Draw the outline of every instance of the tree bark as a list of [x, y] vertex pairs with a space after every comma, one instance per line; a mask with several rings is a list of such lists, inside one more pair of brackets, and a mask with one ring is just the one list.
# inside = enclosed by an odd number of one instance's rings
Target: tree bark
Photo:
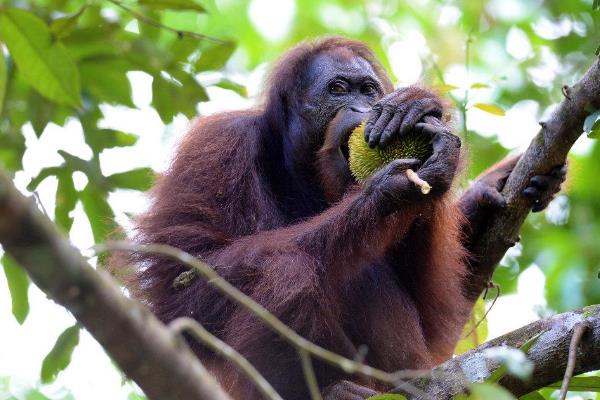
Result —
[[98, 341], [121, 368], [125, 374], [136, 382], [150, 399], [163, 400], [202, 399], [231, 400], [182, 341], [174, 336], [141, 304], [124, 296], [119, 287], [105, 271], [95, 270], [83, 259], [81, 255], [56, 229], [53, 223], [40, 213], [35, 204], [17, 191], [8, 177], [0, 171], [0, 244], [27, 272], [35, 284], [56, 302], [70, 310], [75, 317]]
[[584, 120], [593, 111], [600, 108], [600, 59], [596, 59], [594, 63], [579, 81], [573, 87], [563, 86], [564, 98], [548, 120], [540, 123], [541, 128], [507, 180], [502, 192], [507, 202], [507, 207], [496, 212], [490, 219], [472, 246], [472, 254], [479, 268], [471, 284], [474, 289], [481, 293], [491, 278], [497, 265], [508, 249], [519, 240], [519, 231], [531, 208], [530, 201], [522, 195], [530, 180], [534, 175], [547, 174], [552, 168], [563, 164], [570, 149], [582, 133]]
[[[568, 360], [570, 342], [574, 325], [585, 320], [587, 328], [581, 340], [576, 357], [575, 374], [600, 369], [600, 305], [594, 305], [583, 309], [558, 315], [535, 322], [486, 343], [446, 362], [433, 369], [428, 378], [420, 378], [412, 383], [433, 398], [441, 400], [451, 399], [454, 395], [464, 392], [470, 383], [485, 381], [500, 366], [497, 362], [486, 357], [485, 350], [497, 346], [507, 346], [519, 348], [537, 335], [541, 334], [527, 353], [527, 358], [533, 362], [534, 368], [530, 381], [525, 381], [509, 376], [502, 378], [500, 384], [517, 396], [519, 396], [562, 380]], [[395, 392], [402, 393], [402, 388], [397, 388]], [[413, 396], [412, 399], [421, 399]]]

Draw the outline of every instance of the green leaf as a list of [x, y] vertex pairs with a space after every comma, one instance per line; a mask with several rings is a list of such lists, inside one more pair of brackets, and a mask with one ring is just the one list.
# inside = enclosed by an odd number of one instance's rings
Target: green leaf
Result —
[[126, 133], [110, 129], [91, 129], [85, 131], [86, 141], [96, 154], [105, 149], [117, 147], [125, 147], [134, 145], [138, 141], [138, 136], [130, 133]]
[[53, 21], [50, 26], [50, 30], [53, 36], [58, 39], [61, 39], [67, 36], [76, 28], [79, 17], [81, 16], [88, 6], [87, 4], [84, 4], [78, 11], [72, 14], [61, 17]]
[[596, 9], [600, 8], [600, 0], [595, 0], [593, 1], [592, 10], [596, 10]]
[[443, 85], [439, 85], [435, 86], [435, 90], [440, 93], [442, 94], [455, 90], [460, 88], [457, 86], [445, 84], [441, 84]]
[[58, 177], [58, 184], [56, 193], [55, 210], [55, 223], [59, 226], [64, 229], [65, 232], [69, 232], [73, 223], [73, 219], [70, 215], [71, 211], [75, 208], [78, 199], [77, 192], [74, 186], [72, 175], [72, 171], [68, 170], [62, 170]]
[[248, 97], [248, 95], [247, 88], [243, 85], [239, 84], [228, 79], [222, 79], [222, 80], [215, 84], [215, 86], [228, 90], [234, 91], [243, 97]]
[[7, 87], [8, 73], [7, 62], [4, 55], [0, 45], [0, 114], [1, 116], [4, 107], [4, 103]]
[[[525, 342], [518, 350], [516, 349], [506, 347], [504, 354], [497, 354], [491, 357], [502, 363], [486, 380], [486, 382], [498, 382], [509, 372], [513, 375], [521, 378], [522, 379], [528, 378], [532, 371], [532, 366], [530, 361], [521, 357], [515, 352], [520, 350], [525, 356], [531, 348], [545, 332], [540, 332]], [[493, 350], [488, 348], [486, 351]]]
[[0, 129], [0, 165], [8, 171], [16, 171], [22, 168], [22, 157], [25, 150], [25, 138], [17, 127], [9, 125], [7, 129]]
[[498, 382], [508, 373], [523, 380], [529, 379], [533, 370], [533, 365], [530, 360], [528, 360], [522, 350], [504, 346], [499, 347], [493, 347], [484, 350], [484, 355], [488, 358], [492, 359], [500, 363], [500, 365], [486, 380], [486, 382]]
[[487, 84], [481, 83], [475, 83], [470, 86], [471, 89], [478, 89], [489, 88], [491, 87]]
[[201, 54], [197, 61], [194, 64], [196, 71], [200, 71], [219, 70], [223, 68], [227, 61], [231, 56], [235, 49], [235, 44], [231, 42], [227, 42], [225, 43], [220, 43], [214, 44], [207, 48], [202, 50]]
[[85, 61], [80, 64], [80, 69], [82, 85], [84, 91], [88, 91], [100, 102], [104, 102], [112, 104], [120, 104], [129, 107], [134, 107], [131, 97], [131, 87], [130, 82], [126, 74], [131, 67], [125, 60], [114, 57], [105, 57], [103, 58], [96, 58]]
[[197, 82], [193, 76], [184, 73], [180, 73], [176, 80], [164, 78], [163, 76], [154, 76], [152, 86], [153, 92], [152, 105], [157, 111], [163, 122], [170, 123], [178, 113], [182, 113], [190, 118], [197, 114], [196, 107], [197, 102], [206, 101], [208, 97], [204, 88]]
[[187, 10], [196, 11], [201, 13], [205, 13], [206, 9], [202, 6], [192, 0], [138, 0], [138, 4], [157, 9], [161, 9], [180, 10], [180, 11]]
[[72, 170], [76, 171], [77, 170], [85, 173], [90, 181], [92, 181], [95, 185], [104, 189], [108, 189], [106, 178], [104, 177], [98, 164], [92, 161], [87, 161], [71, 154], [63, 150], [59, 150], [58, 153], [65, 160], [65, 164]]
[[31, 180], [27, 186], [27, 190], [31, 192], [35, 191], [41, 182], [45, 180], [47, 177], [52, 176], [59, 174], [62, 169], [61, 167], [46, 167], [41, 170], [38, 175]]
[[491, 114], [499, 116], [503, 116], [505, 115], [505, 111], [499, 107], [493, 104], [485, 103], [477, 103], [472, 106], [473, 107], [474, 107]]
[[536, 391], [529, 393], [520, 397], [519, 396], [519, 400], [545, 400], [545, 398], [543, 395]]
[[12, 313], [19, 324], [23, 324], [29, 312], [28, 290], [30, 281], [24, 270], [9, 256], [5, 253], [0, 260], [2, 264], [7, 281], [12, 303]]
[[529, 350], [539, 339], [546, 331], [544, 331], [535, 335], [520, 347], [520, 350], [527, 354]]
[[370, 397], [366, 400], [406, 400], [406, 397], [400, 394], [380, 394], [382, 395], [378, 395]]
[[49, 29], [42, 19], [24, 10], [14, 8], [4, 9], [0, 16], [0, 33], [24, 79], [41, 94], [59, 103], [76, 106], [80, 104], [80, 90], [79, 75], [76, 65], [71, 59], [64, 45], [59, 41], [53, 39]]
[[600, 45], [596, 48], [595, 53], [595, 55], [598, 56], [600, 55]]
[[53, 347], [43, 360], [41, 371], [41, 381], [45, 384], [50, 383], [56, 379], [57, 375], [67, 367], [71, 361], [72, 354], [79, 341], [80, 329], [78, 325], [74, 325], [63, 331], [57, 339]]
[[[569, 391], [580, 392], [596, 392], [600, 393], [600, 377], [596, 376], [581, 376], [577, 377], [572, 377], [569, 387]], [[552, 388], [560, 389], [563, 381], [560, 381], [548, 386]]]
[[52, 400], [46, 396], [38, 390], [34, 388], [28, 388], [23, 399], [26, 400]]
[[85, 212], [90, 222], [95, 243], [101, 243], [105, 241], [109, 234], [113, 232], [116, 228], [116, 225], [114, 221], [114, 215], [111, 208], [106, 199], [107, 197], [107, 193], [100, 190], [96, 187], [88, 183], [84, 189], [79, 193], [79, 197], [82, 203]]
[[133, 392], [132, 392], [128, 395], [127, 400], [148, 400], [146, 396]]
[[456, 396], [457, 399], [474, 400], [514, 400], [516, 399], [508, 390], [497, 384], [491, 383], [475, 383], [470, 386], [470, 392], [469, 396], [463, 395]]
[[487, 321], [484, 317], [486, 312], [486, 306], [485, 301], [481, 296], [475, 304], [468, 322], [464, 327], [461, 335], [462, 339], [458, 342], [454, 351], [455, 354], [462, 354], [484, 343], [488, 335], [488, 325]]
[[120, 173], [118, 173], [108, 176], [107, 179], [112, 186], [120, 188], [137, 190], [142, 191], [148, 190], [151, 186], [154, 180], [154, 171], [150, 168], [140, 168]]
[[600, 110], [596, 110], [596, 111], [587, 116], [584, 122], [583, 130], [587, 135], [588, 138], [596, 139], [600, 137]]

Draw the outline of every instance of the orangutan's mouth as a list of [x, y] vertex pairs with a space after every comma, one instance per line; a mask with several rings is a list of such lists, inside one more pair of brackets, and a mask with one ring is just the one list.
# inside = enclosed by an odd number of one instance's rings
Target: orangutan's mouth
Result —
[[347, 163], [349, 162], [350, 153], [349, 148], [349, 140], [351, 135], [354, 131], [360, 124], [361, 123], [359, 123], [354, 126], [350, 127], [347, 131], [344, 132], [343, 137], [342, 143], [340, 147], [340, 151]]

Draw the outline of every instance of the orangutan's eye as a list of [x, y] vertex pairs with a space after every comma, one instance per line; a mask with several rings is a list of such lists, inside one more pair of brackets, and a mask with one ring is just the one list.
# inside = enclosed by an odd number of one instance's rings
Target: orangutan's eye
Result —
[[376, 94], [377, 92], [377, 90], [374, 84], [370, 83], [365, 83], [367, 84], [363, 85], [361, 90], [363, 94], [371, 96]]
[[344, 82], [340, 81], [336, 81], [330, 85], [329, 89], [330, 93], [335, 94], [344, 94], [348, 93], [348, 89], [347, 86]]

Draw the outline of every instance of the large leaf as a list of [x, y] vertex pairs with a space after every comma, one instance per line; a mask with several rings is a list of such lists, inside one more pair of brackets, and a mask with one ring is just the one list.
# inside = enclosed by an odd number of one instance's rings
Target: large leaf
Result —
[[475, 383], [470, 386], [470, 395], [462, 395], [456, 396], [456, 399], [467, 400], [515, 400], [516, 398], [506, 389], [497, 384], [491, 383]]
[[110, 206], [107, 201], [107, 193], [100, 190], [89, 182], [88, 184], [79, 194], [84, 210], [90, 222], [95, 243], [101, 243], [105, 241], [109, 234], [115, 230], [116, 226], [114, 219], [114, 215]]
[[596, 110], [596, 111], [592, 113], [585, 119], [583, 128], [585, 133], [587, 134], [588, 138], [597, 139], [600, 137], [600, 110]]
[[79, 17], [81, 16], [88, 6], [88, 4], [84, 4], [77, 12], [58, 18], [51, 23], [50, 28], [51, 32], [55, 38], [61, 39], [67, 36], [76, 28]]
[[543, 395], [536, 391], [529, 393], [520, 397], [519, 396], [519, 400], [545, 400], [545, 398]]
[[55, 176], [60, 173], [62, 167], [48, 167], [41, 169], [38, 175], [31, 180], [27, 186], [27, 190], [32, 192], [36, 190], [39, 185], [49, 176]]
[[462, 354], [484, 343], [488, 335], [488, 328], [487, 319], [485, 319], [486, 309], [486, 304], [483, 298], [481, 296], [475, 304], [468, 322], [463, 328], [462, 339], [458, 342], [454, 351], [455, 354]]
[[207, 48], [202, 50], [201, 55], [194, 65], [197, 71], [219, 70], [223, 67], [232, 54], [235, 49], [235, 45], [231, 42], [226, 42], [224, 43], [220, 43], [214, 44]]
[[233, 91], [243, 97], [248, 97], [248, 92], [246, 86], [237, 83], [231, 80], [224, 78], [215, 84], [215, 86], [220, 87], [220, 88]]
[[14, 260], [5, 253], [1, 260], [7, 281], [12, 303], [12, 313], [19, 324], [22, 324], [25, 320], [29, 312], [28, 290], [30, 281], [24, 270], [16, 264]]
[[78, 198], [76, 189], [75, 189], [71, 171], [64, 168], [58, 176], [58, 184], [56, 193], [55, 210], [55, 223], [59, 226], [64, 229], [65, 232], [69, 232], [73, 223], [73, 219], [70, 215], [71, 211], [75, 208]]
[[130, 67], [125, 60], [114, 57], [104, 57], [102, 58], [95, 58], [85, 61], [80, 64], [80, 69], [82, 85], [84, 91], [89, 91], [96, 98], [98, 102], [104, 102], [123, 105], [130, 107], [134, 107], [131, 97], [131, 86], [128, 78], [126, 74]]
[[7, 62], [3, 53], [0, 46], [0, 116], [4, 108], [4, 102], [6, 93], [7, 85], [8, 74], [7, 69]]
[[68, 328], [60, 334], [51, 350], [43, 360], [41, 371], [41, 381], [44, 383], [49, 383], [55, 380], [58, 374], [66, 368], [70, 364], [72, 354], [79, 341], [79, 336], [80, 330], [79, 326], [75, 325]]
[[108, 185], [104, 176], [101, 171], [99, 164], [93, 160], [89, 161], [82, 159], [67, 152], [63, 150], [59, 150], [58, 153], [65, 160], [65, 164], [72, 170], [78, 170], [85, 173], [90, 181], [91, 181], [97, 186], [104, 189], [108, 189]]
[[500, 366], [485, 380], [488, 382], [498, 382], [508, 373], [509, 373], [522, 379], [528, 379], [533, 369], [533, 365], [530, 360], [525, 357], [531, 347], [534, 345], [544, 332], [541, 332], [531, 338], [518, 349], [510, 348], [505, 346], [501, 347], [489, 348], [483, 351], [485, 355], [499, 362]]
[[[596, 376], [580, 376], [578, 377], [573, 377], [569, 385], [569, 391], [584, 392], [596, 392], [600, 393], [600, 377]], [[562, 381], [560, 381], [548, 386], [552, 388], [558, 389], [562, 386]]]
[[155, 76], [152, 84], [153, 94], [152, 103], [164, 123], [170, 123], [178, 113], [182, 113], [190, 118], [196, 116], [196, 105], [197, 103], [208, 99], [205, 89], [196, 81], [194, 77], [184, 73], [177, 75], [177, 80], [164, 78], [163, 76]]
[[207, 11], [205, 8], [193, 0], [138, 0], [138, 3], [152, 8], [159, 9], [182, 10], [186, 10], [195, 11], [203, 13]]
[[26, 11], [20, 9], [10, 8], [4, 10], [0, 15], [0, 33], [24, 79], [33, 87], [43, 95], [59, 103], [77, 106], [80, 102], [80, 91], [79, 74], [77, 68], [61, 42], [53, 39], [49, 28], [42, 19]]
[[497, 105], [485, 103], [477, 103], [472, 106], [488, 113], [499, 116], [503, 116], [505, 115], [505, 111]]
[[0, 129], [0, 166], [4, 168], [8, 171], [16, 171], [22, 168], [22, 157], [25, 150], [25, 137], [20, 133], [19, 129], [14, 126], [9, 125], [7, 129]]
[[130, 189], [144, 191], [150, 188], [154, 180], [153, 177], [154, 173], [151, 168], [140, 168], [120, 173], [118, 173], [108, 176], [107, 179], [112, 186], [119, 188]]
[[87, 142], [95, 153], [99, 153], [105, 149], [117, 147], [125, 147], [134, 145], [139, 138], [135, 135], [130, 133], [126, 133], [110, 129], [86, 129], [85, 134]]

